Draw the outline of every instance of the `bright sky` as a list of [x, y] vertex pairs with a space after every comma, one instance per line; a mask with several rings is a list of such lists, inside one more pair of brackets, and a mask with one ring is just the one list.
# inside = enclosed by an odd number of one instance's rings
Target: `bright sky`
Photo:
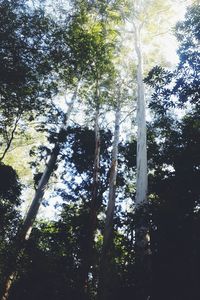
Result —
[[[178, 61], [178, 57], [176, 53], [176, 52], [178, 45], [177, 41], [173, 34], [173, 32], [172, 32], [168, 34], [167, 33], [165, 38], [163, 41], [163, 52], [164, 54], [172, 64], [176, 64]], [[194, 1], [190, 0], [181, 0], [177, 1], [174, 1], [175, 11], [176, 13], [173, 18], [173, 26], [180, 20], [184, 19], [184, 16], [186, 12], [186, 7], [192, 3]]]

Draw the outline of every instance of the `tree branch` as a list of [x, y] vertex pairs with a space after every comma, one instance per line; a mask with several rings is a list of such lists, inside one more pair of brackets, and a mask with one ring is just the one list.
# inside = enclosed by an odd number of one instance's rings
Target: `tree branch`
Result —
[[16, 119], [14, 126], [12, 130], [11, 135], [8, 141], [7, 140], [7, 145], [1, 157], [0, 158], [0, 162], [2, 162], [2, 161], [5, 157], [5, 156], [10, 148], [12, 142], [14, 138], [14, 135], [16, 131], [19, 120], [20, 120], [21, 114], [19, 114], [19, 115]]

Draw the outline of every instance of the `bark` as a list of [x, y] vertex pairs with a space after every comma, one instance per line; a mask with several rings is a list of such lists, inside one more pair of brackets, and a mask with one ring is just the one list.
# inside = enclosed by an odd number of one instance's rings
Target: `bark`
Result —
[[112, 151], [112, 158], [110, 171], [109, 184], [109, 188], [108, 205], [106, 214], [106, 218], [104, 231], [103, 242], [102, 254], [100, 264], [99, 284], [98, 291], [98, 300], [107, 300], [111, 298], [111, 294], [109, 290], [111, 278], [110, 269], [111, 268], [110, 263], [110, 257], [113, 240], [113, 221], [115, 208], [116, 194], [116, 187], [117, 169], [118, 147], [119, 142], [120, 120], [120, 100], [119, 98], [117, 105], [116, 113], [115, 118], [115, 124], [114, 137]]
[[90, 292], [88, 279], [90, 268], [93, 263], [94, 251], [94, 240], [95, 232], [97, 228], [97, 218], [98, 210], [101, 204], [99, 197], [99, 182], [100, 150], [100, 139], [99, 116], [100, 115], [99, 108], [99, 85], [97, 79], [96, 90], [96, 102], [95, 123], [94, 127], [95, 135], [95, 149], [94, 153], [93, 172], [93, 181], [92, 185], [91, 198], [89, 216], [87, 238], [87, 242], [86, 242], [84, 259], [82, 269], [83, 286], [85, 295], [88, 296]]
[[77, 94], [77, 90], [76, 90], [68, 107], [68, 110], [64, 117], [63, 125], [62, 125], [58, 134], [58, 140], [54, 147], [52, 151], [48, 162], [42, 176], [40, 180], [33, 200], [27, 214], [20, 232], [20, 236], [21, 240], [25, 240], [29, 239], [34, 221], [35, 221], [37, 214], [43, 198], [45, 190], [49, 181], [50, 177], [54, 171], [61, 146], [59, 139], [59, 137], [62, 133], [67, 127], [68, 121], [72, 111]]
[[149, 291], [150, 279], [150, 249], [149, 242], [150, 242], [148, 221], [147, 194], [148, 187], [147, 162], [146, 120], [146, 113], [145, 92], [143, 80], [143, 62], [141, 50], [140, 35], [141, 27], [134, 25], [135, 41], [135, 50], [136, 52], [138, 65], [137, 66], [137, 89], [138, 93], [137, 98], [137, 150], [136, 158], [137, 156], [136, 167], [136, 190], [135, 207], [136, 211], [137, 221], [135, 232], [135, 242], [136, 264], [136, 272], [137, 284], [136, 282], [137, 295], [136, 300], [146, 300], [148, 296]]
[[31, 233], [32, 227], [35, 220], [42, 201], [43, 199], [44, 193], [50, 178], [55, 168], [57, 160], [60, 150], [61, 146], [59, 140], [59, 136], [67, 126], [68, 121], [77, 95], [77, 88], [68, 107], [68, 110], [64, 118], [64, 122], [60, 129], [58, 136], [58, 140], [53, 149], [45, 169], [42, 176], [40, 180], [34, 197], [23, 224], [17, 235], [15, 249], [16, 247], [16, 255], [15, 260], [12, 265], [12, 270], [9, 270], [3, 285], [3, 290], [1, 293], [1, 300], [7, 300], [9, 296], [9, 292], [12, 285], [17, 275], [17, 264], [23, 254], [24, 249], [25, 245], [25, 241], [28, 240]]
[[88, 226], [88, 231], [86, 236], [87, 240], [85, 245], [83, 262], [81, 274], [82, 278], [84, 292], [85, 296], [88, 296], [90, 292], [89, 287], [88, 277], [90, 269], [91, 266], [93, 262], [94, 252], [94, 237], [97, 226], [97, 215], [99, 207], [100, 206], [98, 194], [99, 190], [99, 169], [100, 147], [100, 141], [99, 118], [99, 105], [96, 109], [95, 120], [95, 148], [93, 168], [93, 178], [91, 198], [89, 215]]
[[136, 193], [136, 209], [141, 205], [147, 201], [147, 190], [148, 186], [147, 175], [147, 153], [146, 130], [146, 107], [144, 87], [143, 76], [143, 62], [141, 50], [140, 39], [140, 32], [138, 28], [135, 28], [135, 49], [137, 56], [138, 63], [137, 68], [137, 89], [138, 93], [137, 98], [137, 151], [137, 164]]

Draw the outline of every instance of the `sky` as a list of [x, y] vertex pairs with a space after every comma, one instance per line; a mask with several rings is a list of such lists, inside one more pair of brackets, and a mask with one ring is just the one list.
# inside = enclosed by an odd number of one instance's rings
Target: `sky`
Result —
[[[170, 34], [166, 34], [166, 36], [163, 42], [163, 50], [164, 54], [172, 65], [177, 64], [178, 62], [178, 57], [176, 52], [178, 45], [177, 41], [174, 35], [173, 36], [173, 31], [172, 31], [168, 33]], [[177, 1], [174, 1], [174, 9], [176, 13], [174, 14], [173, 21], [173, 26], [179, 21], [183, 19], [186, 12], [186, 7], [192, 3], [194, 1], [188, 0], [182, 0]]]

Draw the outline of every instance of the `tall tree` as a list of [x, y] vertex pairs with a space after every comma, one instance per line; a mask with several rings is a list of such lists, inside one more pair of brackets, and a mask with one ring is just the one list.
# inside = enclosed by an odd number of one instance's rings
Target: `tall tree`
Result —
[[53, 149], [50, 157], [48, 161], [45, 169], [39, 182], [36, 193], [23, 223], [17, 234], [16, 249], [16, 260], [6, 276], [2, 299], [3, 300], [8, 299], [10, 289], [12, 284], [15, 279], [16, 275], [17, 275], [16, 266], [17, 261], [22, 253], [24, 246], [24, 241], [28, 239], [30, 235], [32, 228], [34, 222], [38, 212], [40, 206], [42, 201], [46, 186], [48, 183], [50, 177], [55, 168], [58, 156], [60, 151], [61, 143], [62, 136], [70, 116], [71, 111], [76, 97], [76, 92], [69, 106], [68, 111], [65, 117], [64, 123], [58, 135], [58, 140]]
[[[147, 140], [146, 117], [146, 112], [147, 108], [146, 101], [146, 97], [144, 81], [144, 57], [143, 50], [146, 40], [148, 43], [148, 38], [144, 37], [153, 34], [160, 34], [160, 27], [165, 29], [164, 19], [158, 24], [154, 17], [158, 14], [162, 17], [164, 11], [170, 10], [169, 2], [165, 3], [158, 0], [152, 1], [145, 0], [143, 1], [127, 1], [128, 9], [126, 13], [126, 9], [122, 10], [123, 17], [129, 24], [129, 34], [132, 33], [133, 41], [133, 47], [137, 63], [136, 63], [137, 105], [136, 125], [137, 129], [136, 177], [136, 182], [135, 209], [137, 217], [137, 223], [135, 227], [135, 243], [136, 259], [138, 299], [144, 299], [148, 297], [150, 282], [150, 240], [148, 218], [149, 213], [148, 208], [147, 194], [148, 192], [148, 177], [147, 154]], [[148, 44], [152, 43], [152, 39]], [[145, 66], [146, 71], [148, 66]]]
[[116, 194], [115, 195], [116, 189], [117, 170], [118, 152], [119, 141], [120, 129], [120, 121], [121, 103], [121, 99], [122, 101], [121, 95], [118, 95], [118, 99], [116, 100], [115, 117], [115, 125], [113, 142], [112, 149], [111, 164], [110, 168], [109, 185], [108, 204], [106, 214], [105, 225], [103, 239], [103, 244], [100, 264], [98, 294], [98, 299], [109, 299], [111, 295], [110, 296], [109, 290], [110, 278], [109, 273], [110, 265], [110, 261], [113, 239], [113, 221], [115, 208]]
[[99, 201], [99, 192], [100, 158], [100, 127], [99, 123], [100, 111], [100, 95], [99, 79], [96, 80], [95, 103], [95, 107], [96, 105], [95, 111], [94, 122], [95, 144], [94, 154], [93, 169], [93, 180], [91, 194], [91, 200], [90, 207], [88, 232], [86, 237], [87, 241], [86, 246], [86, 255], [84, 259], [82, 268], [83, 278], [83, 283], [84, 291], [86, 295], [89, 293], [89, 288], [88, 281], [89, 271], [92, 264], [94, 253], [93, 255], [94, 241], [94, 236], [97, 226], [97, 215], [98, 209], [101, 204]]
[[114, 75], [114, 71], [112, 59], [115, 48], [116, 34], [114, 30], [108, 22], [113, 22], [112, 18], [109, 14], [112, 4], [106, 1], [97, 1], [95, 4], [91, 2], [84, 3], [84, 1], [81, 1], [82, 6], [84, 4], [83, 10], [87, 9], [88, 16], [90, 17], [88, 24], [90, 28], [91, 32], [93, 32], [97, 42], [97, 47], [94, 51], [94, 60], [91, 68], [93, 71], [93, 75], [90, 80], [95, 82], [94, 93], [93, 99], [91, 105], [95, 111], [94, 121], [95, 143], [93, 171], [93, 182], [91, 190], [91, 197], [89, 215], [89, 223], [85, 246], [86, 248], [86, 253], [82, 268], [83, 284], [85, 291], [85, 295], [89, 294], [89, 288], [88, 281], [90, 268], [93, 262], [94, 252], [94, 239], [97, 226], [97, 217], [99, 209], [102, 204], [101, 194], [99, 189], [100, 185], [100, 143], [101, 139], [100, 132], [100, 112], [104, 103], [108, 101], [109, 95], [108, 91], [111, 85], [112, 79]]

